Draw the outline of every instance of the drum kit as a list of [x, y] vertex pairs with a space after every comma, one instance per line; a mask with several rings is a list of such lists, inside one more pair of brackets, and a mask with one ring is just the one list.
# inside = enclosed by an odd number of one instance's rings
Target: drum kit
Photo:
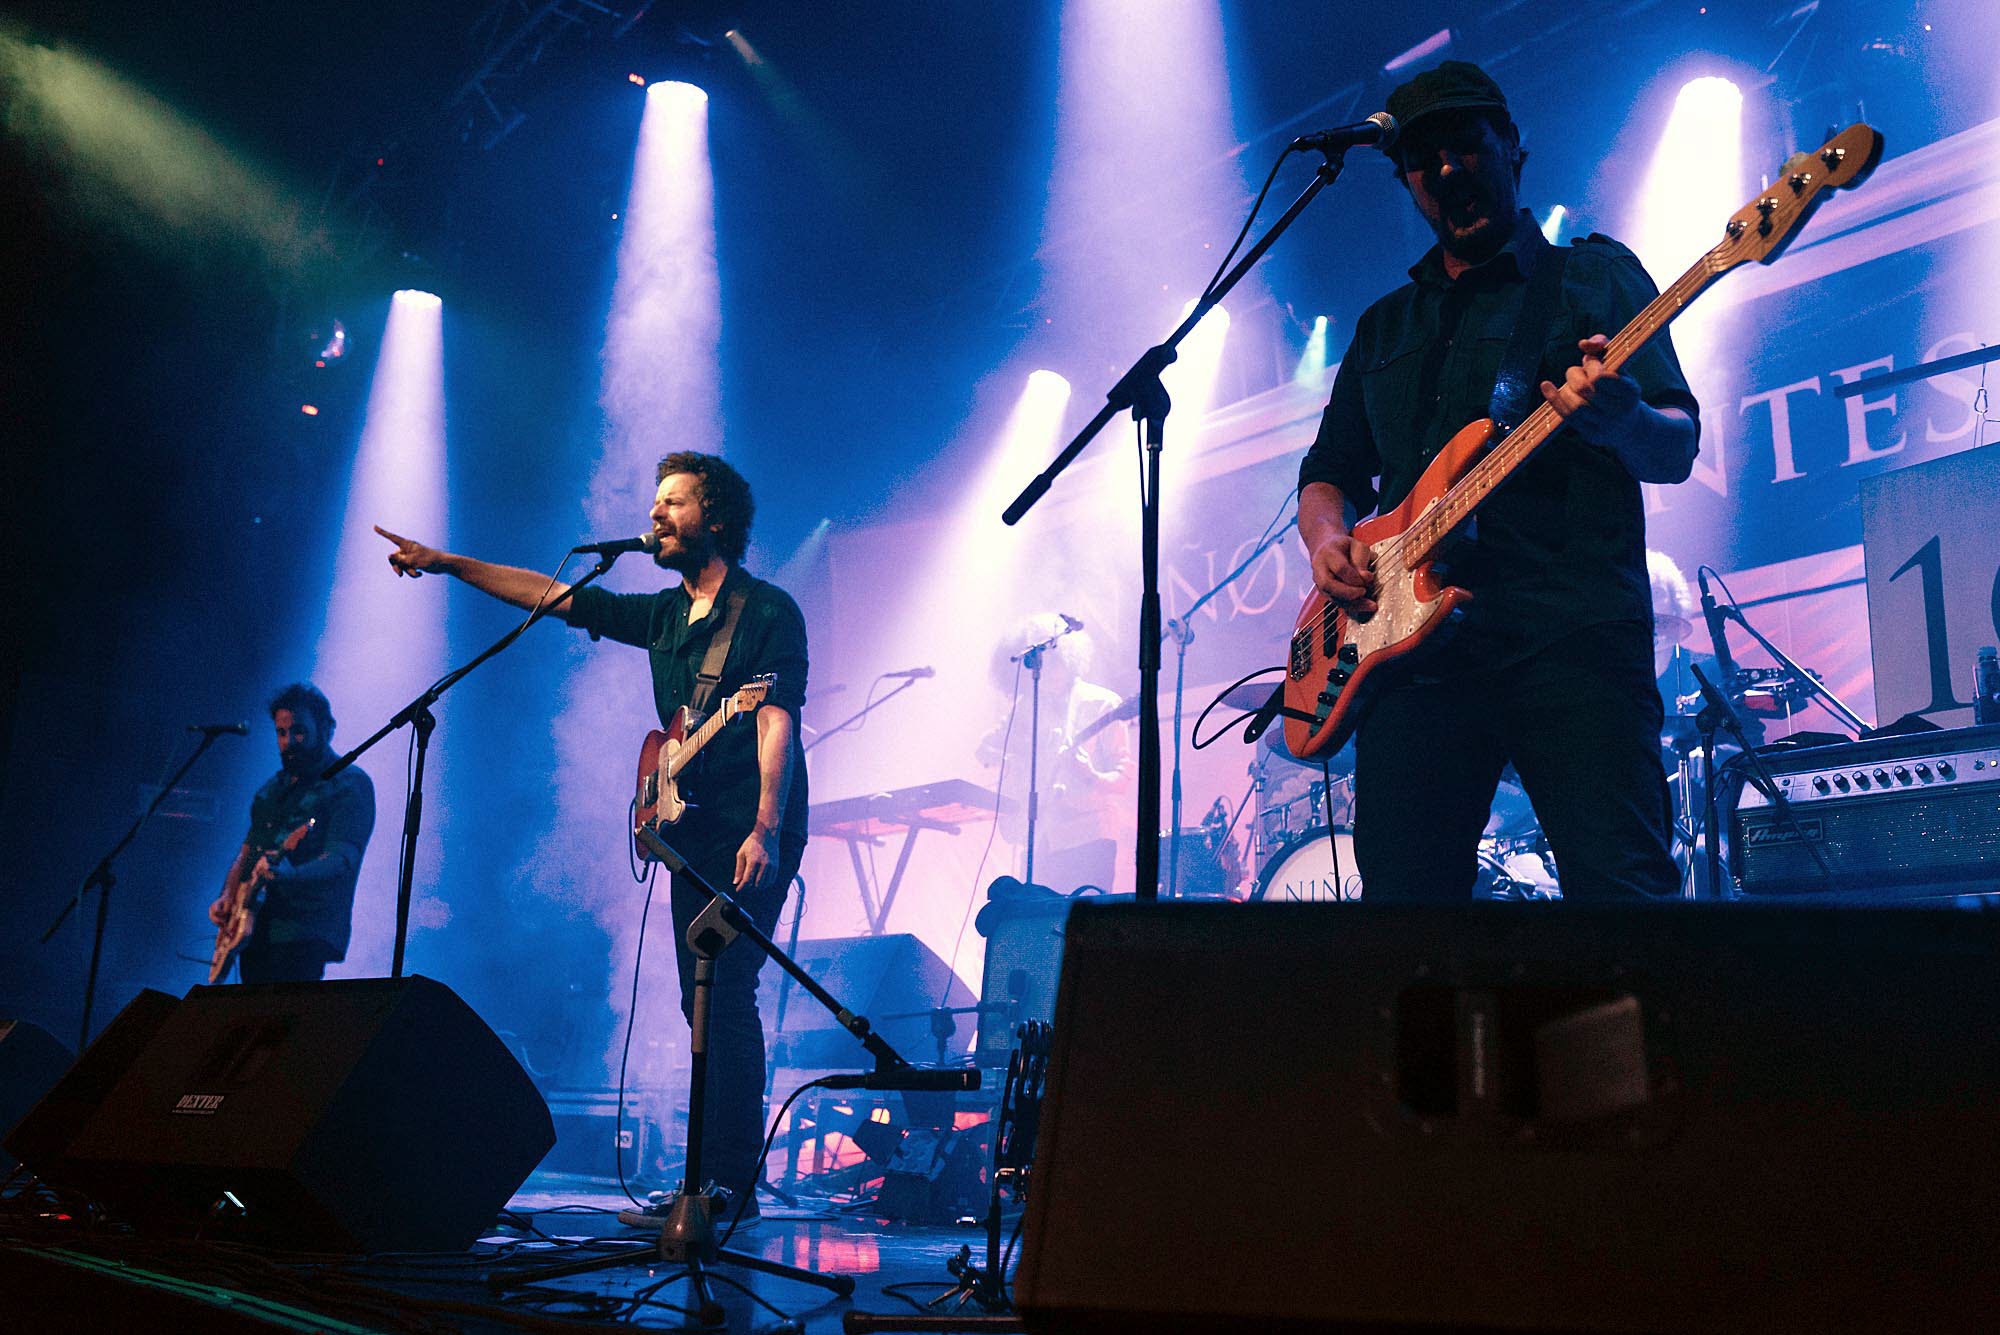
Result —
[[[1256, 817], [1249, 829], [1249, 866], [1256, 869], [1255, 878], [1239, 888], [1239, 896], [1255, 901], [1352, 901], [1362, 897], [1363, 885], [1353, 853], [1354, 753], [1351, 743], [1325, 763], [1298, 760], [1285, 748], [1279, 728], [1266, 731], [1248, 768]], [[1477, 896], [1503, 900], [1543, 900], [1559, 896], [1555, 865], [1529, 800], [1510, 765], [1502, 777], [1488, 825], [1478, 847]], [[1265, 688], [1239, 688], [1243, 701], [1225, 697], [1225, 703], [1255, 709], [1267, 692]]]

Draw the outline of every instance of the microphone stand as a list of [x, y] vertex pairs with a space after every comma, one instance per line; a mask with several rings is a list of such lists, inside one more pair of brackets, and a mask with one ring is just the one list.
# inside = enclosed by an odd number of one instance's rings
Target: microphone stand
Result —
[[716, 958], [733, 942], [743, 938], [776, 963], [861, 1043], [876, 1063], [873, 1073], [826, 1077], [817, 1083], [826, 1088], [976, 1090], [981, 1086], [978, 1068], [929, 1070], [913, 1067], [876, 1031], [867, 1017], [846, 1007], [764, 933], [729, 893], [709, 883], [648, 824], [639, 824], [633, 834], [675, 877], [684, 877], [709, 897], [709, 903], [689, 926], [685, 940], [696, 958], [692, 1004], [686, 1155], [683, 1186], [655, 1241], [608, 1254], [490, 1278], [489, 1284], [502, 1290], [617, 1266], [658, 1261], [683, 1267], [696, 1299], [695, 1318], [703, 1327], [721, 1326], [726, 1314], [711, 1292], [709, 1269], [721, 1263], [822, 1287], [845, 1298], [857, 1287], [850, 1276], [824, 1274], [722, 1247], [716, 1224], [726, 1202], [705, 1184], [702, 1172], [711, 998]]
[[840, 734], [854, 724], [860, 721], [898, 695], [914, 686], [918, 678], [905, 678], [895, 687], [878, 699], [864, 705], [861, 709], [839, 723], [822, 731], [810, 742], [804, 744], [802, 751], [808, 753], [830, 737]]
[[204, 730], [200, 743], [161, 788], [128, 830], [81, 881], [74, 895], [66, 902], [38, 940], [46, 945], [74, 911], [80, 911], [84, 897], [94, 885], [100, 892], [84, 989], [78, 1052], [89, 1045], [94, 1000], [108, 915], [108, 902], [116, 880], [113, 863], [221, 734], [213, 731]]
[[1278, 542], [1297, 522], [1295, 514], [1292, 519], [1261, 541], [1245, 560], [1199, 597], [1177, 618], [1166, 622], [1166, 630], [1177, 642], [1177, 663], [1173, 725], [1174, 749], [1170, 786], [1171, 804], [1166, 885], [1168, 897], [1179, 897], [1178, 869], [1183, 819], [1182, 749], [1182, 723], [1186, 653], [1194, 638], [1191, 624], [1192, 616], [1242, 576], [1263, 553]]
[[338, 775], [390, 734], [407, 725], [413, 726], [417, 749], [405, 806], [391, 977], [400, 978], [403, 972], [417, 845], [422, 821], [424, 776], [430, 737], [438, 722], [431, 709], [441, 696], [474, 670], [513, 644], [527, 629], [569, 600], [577, 589], [588, 586], [608, 572], [621, 552], [599, 552], [596, 565], [552, 600], [537, 605], [526, 618], [466, 664], [446, 674], [383, 724], [374, 734], [330, 764], [318, 777], [321, 782]]
[[1344, 148], [1329, 148], [1311, 183], [1276, 222], [1255, 242], [1241, 260], [1198, 301], [1192, 311], [1164, 342], [1146, 351], [1108, 393], [1106, 404], [1002, 513], [1004, 523], [1015, 525], [1113, 418], [1128, 411], [1144, 426], [1146, 469], [1141, 518], [1142, 590], [1139, 633], [1139, 793], [1136, 838], [1136, 894], [1141, 903], [1156, 900], [1159, 888], [1161, 753], [1158, 701], [1162, 632], [1159, 568], [1160, 473], [1165, 420], [1172, 403], [1159, 376], [1176, 359], [1178, 346], [1208, 312], [1228, 294], [1325, 187], [1336, 181], [1344, 164]]
[[1711, 630], [1711, 638], [1717, 642], [1716, 657], [1723, 671], [1733, 676], [1735, 667], [1720, 627], [1723, 621], [1733, 621], [1744, 628], [1787, 673], [1806, 688], [1809, 699], [1818, 699], [1828, 711], [1858, 736], [1870, 730], [1870, 726], [1829, 688], [1776, 646], [1751, 623], [1732, 600], [1719, 603], [1704, 591], [1702, 602]]
[[1696, 722], [1702, 732], [1705, 755], [1704, 771], [1706, 789], [1704, 823], [1706, 830], [1710, 894], [1712, 898], [1724, 898], [1720, 847], [1719, 798], [1715, 757], [1715, 737], [1718, 726], [1727, 728], [1741, 749], [1741, 757], [1751, 772], [1751, 781], [1771, 802], [1779, 815], [1798, 835], [1831, 885], [1832, 873], [1818, 847], [1818, 841], [1807, 836], [1787, 798], [1747, 736], [1727, 697], [1695, 664], [1689, 666], [1706, 703]]
[[1072, 630], [1066, 621], [1064, 628], [1042, 641], [1030, 646], [1010, 659], [1027, 667], [1031, 675], [1031, 719], [1026, 838], [1026, 863], [1022, 879], [1029, 884], [1034, 884], [1034, 864], [1038, 819], [1038, 790], [1039, 716], [1040, 687], [1044, 658], [1047, 651]]

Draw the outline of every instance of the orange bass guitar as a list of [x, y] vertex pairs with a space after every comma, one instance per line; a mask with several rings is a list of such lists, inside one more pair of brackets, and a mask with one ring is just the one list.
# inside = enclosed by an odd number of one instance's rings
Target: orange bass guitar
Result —
[[[1438, 643], [1473, 595], [1446, 581], [1439, 561], [1485, 500], [1563, 426], [1562, 418], [1545, 403], [1505, 436], [1488, 418], [1475, 421], [1454, 435], [1396, 509], [1358, 524], [1353, 534], [1371, 549], [1377, 609], [1364, 619], [1348, 615], [1315, 589], [1301, 611], [1291, 637], [1284, 690], [1286, 745], [1301, 760], [1330, 755], [1347, 742], [1375, 694], [1398, 681]], [[1856, 123], [1816, 150], [1788, 158], [1772, 186], [1731, 216], [1719, 241], [1610, 340], [1602, 362], [1614, 372], [1723, 273], [1752, 260], [1768, 264], [1778, 256], [1829, 190], [1856, 187], [1870, 174], [1882, 154], [1883, 138], [1873, 127]]]

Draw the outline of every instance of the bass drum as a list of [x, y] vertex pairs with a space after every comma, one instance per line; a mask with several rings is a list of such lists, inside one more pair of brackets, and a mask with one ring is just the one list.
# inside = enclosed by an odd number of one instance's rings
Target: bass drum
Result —
[[1280, 902], [1327, 902], [1360, 900], [1363, 886], [1354, 860], [1352, 835], [1344, 828], [1336, 829], [1329, 838], [1328, 828], [1323, 825], [1307, 828], [1287, 841], [1265, 862], [1251, 896], [1251, 901]]

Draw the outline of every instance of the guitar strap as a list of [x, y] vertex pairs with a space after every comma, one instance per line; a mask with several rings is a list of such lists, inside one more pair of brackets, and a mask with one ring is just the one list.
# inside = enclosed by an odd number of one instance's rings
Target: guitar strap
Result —
[[740, 585], [728, 596], [722, 621], [715, 632], [698, 671], [696, 686], [689, 703], [690, 712], [698, 719], [705, 720], [709, 712], [709, 706], [719, 686], [722, 672], [741, 610], [747, 599], [748, 589]]
[[1515, 429], [1540, 402], [1539, 355], [1558, 310], [1562, 279], [1570, 248], [1550, 244], [1530, 228], [1530, 243], [1516, 254], [1529, 268], [1527, 288], [1517, 321], [1504, 352], [1486, 415], [1505, 432]]

